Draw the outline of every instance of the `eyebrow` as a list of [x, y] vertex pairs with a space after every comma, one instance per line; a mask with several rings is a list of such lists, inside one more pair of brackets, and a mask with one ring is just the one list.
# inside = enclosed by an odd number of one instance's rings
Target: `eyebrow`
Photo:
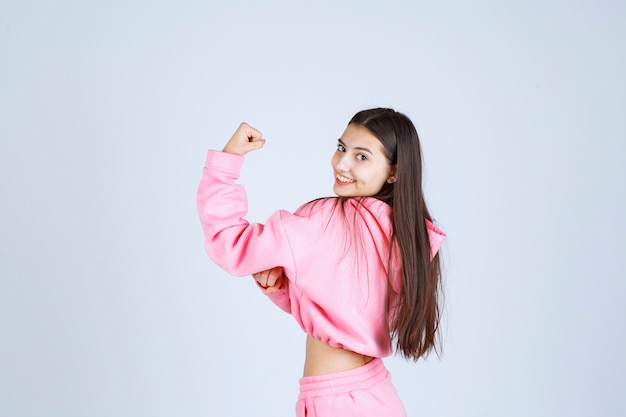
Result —
[[[355, 147], [352, 149], [361, 150], [367, 152], [371, 155], [373, 155], [373, 153], [369, 148], [363, 147], [357, 147], [359, 146]], [[340, 139], [338, 139], [338, 142], [345, 147], [346, 147], [345, 143]]]

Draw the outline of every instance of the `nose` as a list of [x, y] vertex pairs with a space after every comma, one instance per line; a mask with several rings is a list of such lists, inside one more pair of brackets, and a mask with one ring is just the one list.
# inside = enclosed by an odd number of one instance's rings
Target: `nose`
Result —
[[345, 154], [339, 154], [341, 155], [337, 161], [336, 166], [337, 170], [342, 172], [346, 172], [349, 171], [350, 165], [349, 159], [347, 154], [343, 153]]

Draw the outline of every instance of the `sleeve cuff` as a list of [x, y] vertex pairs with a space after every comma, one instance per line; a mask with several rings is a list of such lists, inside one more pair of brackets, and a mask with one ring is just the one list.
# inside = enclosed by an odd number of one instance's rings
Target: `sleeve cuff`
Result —
[[232, 173], [238, 173], [240, 170], [244, 160], [244, 156], [213, 150], [208, 150], [206, 160], [204, 167], [218, 170], [223, 172]]

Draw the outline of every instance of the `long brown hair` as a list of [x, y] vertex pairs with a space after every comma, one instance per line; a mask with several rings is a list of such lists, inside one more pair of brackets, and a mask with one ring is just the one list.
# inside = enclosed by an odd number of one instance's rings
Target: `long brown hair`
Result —
[[[392, 242], [397, 242], [402, 262], [402, 290], [396, 305], [391, 309], [390, 324], [392, 335], [396, 342], [396, 350], [404, 357], [416, 361], [433, 349], [438, 352], [437, 342], [439, 338], [441, 279], [441, 270], [439, 253], [431, 260], [431, 248], [425, 220], [432, 220], [423, 195], [422, 182], [422, 157], [419, 139], [415, 126], [407, 116], [392, 109], [384, 108], [376, 108], [358, 112], [351, 120], [349, 124], [355, 124], [366, 128], [382, 142], [386, 156], [392, 165], [397, 164], [396, 182], [386, 183], [375, 197], [391, 205], [393, 209], [393, 229]], [[389, 274], [390, 279], [393, 272], [390, 267]]]

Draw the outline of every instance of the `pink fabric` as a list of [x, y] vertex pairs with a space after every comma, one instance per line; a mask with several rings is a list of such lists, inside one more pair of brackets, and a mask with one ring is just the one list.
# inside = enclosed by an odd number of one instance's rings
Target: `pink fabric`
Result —
[[384, 417], [405, 417], [406, 413], [403, 405], [391, 381], [390, 375], [381, 359], [376, 358], [364, 366], [350, 370], [317, 376], [305, 377], [300, 379], [300, 393], [296, 407], [296, 417], [323, 417], [330, 416], [353, 417], [365, 417], [369, 416]]
[[[247, 200], [244, 188], [236, 183], [244, 158], [236, 155], [209, 150], [197, 196], [197, 207], [206, 239], [205, 247], [209, 257], [221, 267], [233, 275], [244, 276], [278, 266], [283, 267], [288, 280], [279, 293], [269, 297], [281, 308], [292, 315], [306, 333], [328, 344], [377, 358], [389, 356], [392, 352], [386, 308], [387, 291], [387, 264], [392, 226], [390, 206], [374, 198], [350, 199], [345, 206], [345, 217], [335, 203], [337, 199], [327, 199], [304, 205], [294, 213], [279, 211], [270, 216], [264, 224], [250, 224], [243, 218], [247, 213]], [[445, 235], [432, 224], [427, 222], [433, 257], [445, 239]], [[400, 277], [397, 272], [392, 278], [391, 302], [400, 288]], [[399, 263], [396, 258], [392, 269], [399, 271]]]

